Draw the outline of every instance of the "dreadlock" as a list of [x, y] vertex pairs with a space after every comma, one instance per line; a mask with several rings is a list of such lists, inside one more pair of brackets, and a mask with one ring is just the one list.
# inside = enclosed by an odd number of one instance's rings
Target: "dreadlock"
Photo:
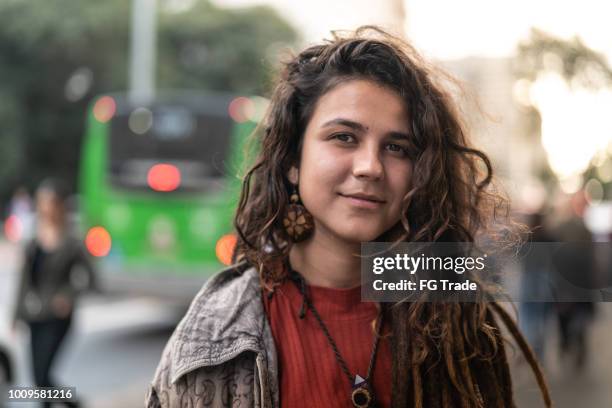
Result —
[[[552, 401], [541, 370], [533, 353], [510, 315], [496, 302], [478, 304], [458, 303], [399, 303], [392, 306], [393, 334], [391, 338], [394, 355], [399, 350], [409, 350], [410, 358], [393, 358], [393, 407], [466, 407], [514, 407], [511, 376], [503, 339], [495, 315], [499, 316], [525, 356], [535, 375], [546, 407], [552, 406]], [[436, 322], [436, 335], [431, 332], [427, 337], [422, 334], [430, 322]], [[477, 322], [469, 322], [476, 315]]]

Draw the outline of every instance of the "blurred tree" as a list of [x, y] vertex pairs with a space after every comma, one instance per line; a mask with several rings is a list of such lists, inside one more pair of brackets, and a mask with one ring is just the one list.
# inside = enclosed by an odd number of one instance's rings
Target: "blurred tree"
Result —
[[157, 76], [160, 87], [199, 88], [222, 90], [237, 90], [248, 93], [263, 93], [267, 88], [271, 65], [279, 49], [296, 40], [296, 35], [292, 28], [281, 20], [270, 8], [261, 6], [229, 11], [217, 9], [207, 2], [200, 1], [188, 12], [173, 13], [169, 11], [160, 15], [158, 45], [163, 58], [158, 58]]
[[0, 177], [0, 198], [4, 199], [17, 184], [24, 184], [31, 187], [46, 175], [53, 174], [74, 181], [86, 107], [91, 97], [97, 93], [125, 87], [129, 13], [129, 3], [121, 0], [112, 0], [103, 2], [56, 0], [42, 2], [13, 0], [0, 3], [0, 96], [0, 111], [0, 162], [10, 164], [3, 167]]
[[532, 29], [529, 39], [520, 44], [518, 50], [519, 63], [517, 74], [532, 81], [537, 78], [538, 73], [545, 71], [557, 71], [569, 84], [597, 89], [612, 85], [612, 70], [603, 54], [598, 53], [586, 46], [578, 36], [568, 40], [560, 39], [538, 29]]
[[[0, 5], [0, 137], [0, 204], [5, 204], [9, 195], [17, 185], [25, 184], [31, 188], [46, 175], [63, 177], [74, 185], [87, 106], [92, 97], [101, 93], [126, 89], [129, 45], [131, 2], [124, 0], [4, 0]], [[277, 46], [295, 43], [297, 36], [292, 27], [268, 7], [254, 7], [238, 9], [221, 9], [204, 0], [182, 1], [160, 0], [157, 51], [157, 88], [181, 88], [221, 90], [248, 93], [263, 93]]]
[[[571, 87], [582, 87], [594, 90], [612, 87], [612, 70], [605, 56], [591, 49], [577, 36], [567, 40], [558, 38], [539, 29], [532, 29], [528, 39], [519, 44], [515, 70], [517, 78], [525, 79], [531, 83], [537, 80], [539, 74], [552, 71], [560, 75]], [[541, 121], [540, 114], [534, 106], [527, 108], [528, 118], [526, 128], [526, 134], [530, 137], [540, 138], [540, 131]], [[557, 178], [547, 163], [540, 163], [538, 170], [538, 176], [550, 188], [557, 183]], [[604, 186], [605, 196], [612, 197], [612, 182], [600, 179]], [[592, 177], [599, 178], [595, 168], [592, 164], [584, 173], [585, 179]]]

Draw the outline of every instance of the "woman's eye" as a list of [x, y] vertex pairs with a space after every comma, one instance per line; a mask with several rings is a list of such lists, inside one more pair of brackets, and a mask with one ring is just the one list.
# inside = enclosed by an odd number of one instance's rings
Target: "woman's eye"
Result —
[[396, 144], [390, 144], [386, 146], [388, 147], [388, 149], [393, 152], [401, 153], [405, 155], [407, 155], [408, 151], [408, 149], [400, 145]]
[[354, 141], [354, 137], [352, 135], [345, 133], [334, 134], [333, 138], [338, 140], [342, 142], [349, 143], [353, 141]]

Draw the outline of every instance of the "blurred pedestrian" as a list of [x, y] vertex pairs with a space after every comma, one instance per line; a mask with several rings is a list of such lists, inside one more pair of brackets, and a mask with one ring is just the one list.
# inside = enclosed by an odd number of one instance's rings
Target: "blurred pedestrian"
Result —
[[20, 186], [14, 192], [9, 205], [9, 214], [21, 215], [24, 214], [29, 214], [33, 211], [32, 205], [32, 201], [30, 195], [25, 187]]
[[[522, 265], [521, 298], [519, 320], [521, 328], [541, 363], [545, 363], [546, 329], [552, 311], [551, 296], [551, 265], [545, 257], [531, 256], [524, 256]], [[542, 212], [528, 215], [526, 222], [530, 230], [530, 237], [527, 246], [533, 243], [549, 242], [553, 239], [544, 221], [544, 216]]]
[[[67, 223], [66, 199], [68, 192], [62, 181], [48, 179], [42, 182], [36, 191], [36, 216], [35, 237], [26, 245], [14, 319], [25, 323], [29, 328], [31, 340], [31, 353], [35, 385], [39, 387], [54, 387], [57, 383], [52, 380], [51, 371], [57, 353], [71, 325], [77, 297], [83, 290], [93, 287], [93, 273], [91, 265], [79, 240], [71, 235]], [[78, 406], [78, 402], [69, 402], [66, 406]], [[44, 407], [50, 407], [51, 403], [45, 402]]]
[[[582, 289], [593, 289], [596, 281], [592, 235], [584, 221], [584, 215], [588, 204], [583, 190], [573, 195], [568, 203], [563, 219], [554, 230], [553, 235], [557, 241], [564, 243], [564, 248], [556, 257], [556, 267], [560, 280], [570, 282], [574, 287]], [[579, 369], [583, 368], [587, 361], [588, 353], [588, 336], [596, 311], [594, 301], [583, 301], [577, 302], [565, 301], [556, 304], [557, 317], [560, 336], [560, 351], [563, 356], [568, 356], [573, 359], [574, 366]], [[556, 287], [557, 292], [563, 291], [564, 286], [560, 284]], [[568, 293], [559, 293], [561, 297], [566, 297]], [[578, 289], [566, 289], [573, 293]]]

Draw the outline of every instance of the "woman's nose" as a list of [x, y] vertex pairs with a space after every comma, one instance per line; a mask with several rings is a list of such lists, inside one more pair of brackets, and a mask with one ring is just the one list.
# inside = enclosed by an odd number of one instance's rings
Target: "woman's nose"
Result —
[[375, 180], [382, 179], [384, 175], [384, 167], [382, 161], [381, 163], [379, 148], [363, 146], [363, 148], [356, 150], [353, 162], [353, 175], [358, 178], [366, 178]]

